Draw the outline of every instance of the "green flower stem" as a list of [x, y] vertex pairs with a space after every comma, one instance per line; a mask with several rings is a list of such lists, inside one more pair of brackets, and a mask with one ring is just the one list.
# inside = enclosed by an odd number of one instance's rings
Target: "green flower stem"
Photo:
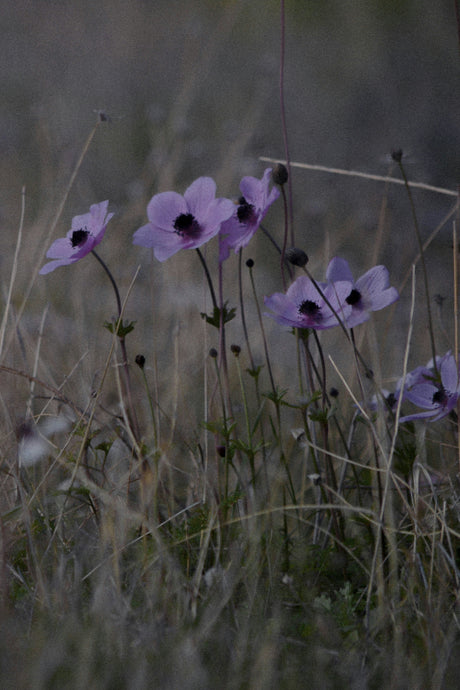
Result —
[[[132, 391], [129, 371], [127, 351], [126, 347], [125, 336], [119, 336], [120, 347], [122, 354], [122, 363], [125, 379], [125, 384], [127, 399], [127, 408], [128, 418], [131, 426], [131, 430], [137, 442], [140, 442], [140, 432], [137, 418], [132, 399]], [[115, 280], [111, 272], [106, 264], [96, 252], [95, 250], [90, 251], [103, 268], [111, 283], [114, 290], [117, 304], [118, 314], [118, 320], [115, 328], [117, 333], [122, 324], [122, 308], [120, 294]]]
[[215, 292], [210, 274], [205, 260], [202, 253], [199, 248], [195, 248], [205, 273], [209, 288], [214, 309], [218, 309], [218, 304]]

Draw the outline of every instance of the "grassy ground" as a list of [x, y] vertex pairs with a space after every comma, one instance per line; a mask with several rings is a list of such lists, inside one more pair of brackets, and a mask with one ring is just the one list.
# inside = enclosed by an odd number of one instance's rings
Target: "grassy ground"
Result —
[[[384, 182], [292, 167], [287, 199], [297, 246], [308, 252], [310, 274], [320, 282], [333, 255], [347, 258], [356, 277], [384, 262], [401, 298], [353, 330], [354, 343], [339, 327], [303, 338], [265, 316], [264, 297], [284, 290], [303, 270], [282, 263], [270, 239], [259, 229], [240, 258], [232, 254], [223, 266], [222, 296], [236, 312], [223, 331], [201, 318], [212, 311], [208, 282], [194, 250], [181, 251], [161, 264], [148, 249], [132, 246], [132, 233], [146, 222], [146, 204], [154, 193], [183, 190], [201, 174], [215, 177], [219, 196], [237, 199], [239, 181], [245, 174], [260, 177], [267, 163], [258, 157], [285, 158], [280, 109], [280, 8], [278, 2], [37, 3], [33, 14], [26, 2], [1, 6], [5, 56], [0, 69], [4, 98], [1, 107], [0, 210], [3, 234], [0, 341], [1, 418], [0, 531], [0, 679], [5, 688], [457, 688], [460, 507], [458, 418], [456, 409], [437, 422], [399, 420], [415, 410], [408, 400], [390, 411], [379, 392], [394, 391], [399, 378], [436, 355], [458, 351], [456, 238], [452, 233], [458, 178], [458, 50], [455, 3], [358, 3], [286, 4], [286, 56], [284, 93], [291, 160], [425, 181], [441, 189], [430, 191]], [[135, 326], [126, 336], [129, 382], [123, 362], [123, 340], [102, 325], [119, 316], [112, 286], [92, 255], [45, 276], [38, 274], [52, 241], [66, 234], [72, 218], [105, 198], [115, 215], [98, 250], [120, 288], [124, 321]], [[286, 224], [282, 197], [270, 209], [263, 225], [281, 246]], [[216, 290], [220, 293], [216, 238], [201, 248]], [[384, 154], [402, 146], [402, 166]]]

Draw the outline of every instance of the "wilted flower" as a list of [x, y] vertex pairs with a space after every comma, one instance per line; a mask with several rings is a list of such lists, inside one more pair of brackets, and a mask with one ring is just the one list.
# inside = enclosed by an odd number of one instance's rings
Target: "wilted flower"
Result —
[[216, 186], [215, 181], [208, 177], [200, 177], [190, 185], [183, 196], [175, 192], [165, 192], [157, 194], [152, 198], [147, 207], [148, 224], [144, 225], [134, 233], [133, 244], [153, 248], [155, 257], [160, 261], [164, 261], [182, 249], [198, 248], [218, 233], [222, 222], [228, 219], [234, 211], [234, 204], [229, 199], [215, 198]]
[[71, 224], [71, 228], [65, 238], [59, 238], [53, 243], [45, 256], [54, 260], [44, 265], [38, 273], [46, 274], [58, 267], [71, 264], [83, 258], [95, 248], [102, 240], [108, 223], [114, 214], [107, 213], [108, 201], [104, 201], [90, 206], [89, 213], [74, 217]]
[[389, 285], [389, 275], [387, 269], [381, 265], [373, 267], [369, 270], [355, 282], [348, 263], [345, 259], [335, 257], [330, 261], [326, 274], [327, 280], [334, 284], [338, 281], [348, 281], [352, 284], [352, 288], [345, 301], [352, 307], [351, 315], [347, 318], [347, 325], [351, 328], [369, 319], [371, 311], [377, 311], [395, 302], [399, 297], [398, 291]]
[[409, 374], [406, 378], [404, 390], [404, 399], [426, 410], [425, 412], [420, 412], [402, 417], [401, 422], [430, 418], [435, 421], [447, 415], [456, 407], [460, 392], [459, 372], [455, 358], [449, 350], [443, 357], [436, 357], [437, 366], [435, 371], [432, 359], [426, 367], [419, 367]]
[[272, 310], [273, 314], [267, 314], [281, 324], [302, 329], [310, 328], [318, 330], [328, 329], [339, 324], [338, 317], [345, 322], [351, 314], [353, 308], [345, 301], [352, 288], [352, 284], [347, 281], [340, 281], [333, 284], [321, 283], [317, 284], [323, 294], [322, 296], [314, 284], [307, 276], [303, 275], [294, 281], [285, 294], [275, 292], [272, 296], [264, 298], [265, 305]]
[[237, 253], [243, 247], [247, 245], [259, 226], [271, 205], [279, 196], [280, 192], [276, 187], [269, 190], [272, 170], [268, 167], [260, 180], [250, 176], [244, 177], [241, 181], [240, 186], [241, 196], [231, 218], [222, 224], [220, 233], [221, 237], [220, 248], [220, 261], [227, 259], [232, 248]]

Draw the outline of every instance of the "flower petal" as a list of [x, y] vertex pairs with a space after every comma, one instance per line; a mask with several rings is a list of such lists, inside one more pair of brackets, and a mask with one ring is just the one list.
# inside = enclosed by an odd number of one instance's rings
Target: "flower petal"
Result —
[[185, 192], [184, 196], [188, 209], [200, 223], [203, 216], [206, 214], [208, 207], [215, 198], [216, 188], [216, 183], [211, 177], [200, 177], [189, 186]]
[[183, 214], [187, 214], [189, 210], [183, 197], [179, 194], [175, 192], [163, 192], [154, 196], [149, 203], [147, 207], [147, 216], [153, 228], [157, 228], [166, 231], [174, 232], [174, 223], [177, 217]]

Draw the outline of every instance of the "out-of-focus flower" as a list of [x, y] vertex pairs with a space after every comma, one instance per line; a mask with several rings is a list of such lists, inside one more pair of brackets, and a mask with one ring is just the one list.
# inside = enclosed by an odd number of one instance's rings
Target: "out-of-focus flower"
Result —
[[66, 237], [57, 239], [51, 246], [46, 255], [47, 258], [54, 259], [42, 267], [39, 273], [46, 274], [58, 267], [71, 264], [83, 258], [95, 248], [103, 240], [107, 225], [114, 214], [107, 212], [109, 202], [105, 201], [90, 206], [89, 213], [77, 216], [72, 219], [71, 228], [67, 233]]
[[317, 330], [324, 330], [339, 325], [338, 317], [345, 322], [351, 314], [352, 308], [346, 301], [346, 297], [350, 294], [353, 285], [347, 281], [339, 281], [333, 284], [322, 283], [318, 284], [322, 294], [317, 289], [315, 285], [308, 277], [303, 275], [296, 279], [288, 289], [286, 293], [275, 293], [271, 296], [264, 298], [265, 305], [274, 313], [267, 315], [273, 318], [280, 324], [302, 329], [311, 328]]
[[54, 446], [48, 439], [51, 435], [67, 432], [70, 428], [71, 422], [68, 418], [61, 415], [46, 417], [38, 425], [31, 419], [25, 420], [19, 425], [17, 430], [18, 446], [18, 458], [20, 467], [28, 467], [37, 463], [50, 455], [53, 451]]
[[351, 328], [369, 319], [370, 312], [379, 310], [395, 302], [399, 297], [398, 290], [390, 286], [388, 270], [382, 265], [373, 267], [355, 282], [348, 263], [345, 259], [335, 257], [330, 261], [326, 274], [327, 280], [334, 284], [338, 281], [348, 281], [352, 284], [352, 288], [345, 301], [352, 307], [351, 315], [347, 318], [347, 325]]
[[449, 350], [443, 357], [438, 357], [436, 371], [431, 360], [426, 367], [419, 367], [409, 374], [406, 378], [404, 390], [404, 399], [408, 400], [425, 411], [403, 416], [400, 421], [404, 422], [419, 419], [428, 419], [436, 421], [446, 416], [456, 407], [460, 392], [459, 372], [455, 358]]
[[242, 194], [232, 215], [221, 227], [220, 234], [220, 261], [227, 259], [232, 248], [237, 253], [243, 247], [247, 245], [259, 226], [271, 205], [281, 194], [275, 186], [270, 190], [270, 184], [272, 169], [268, 167], [260, 180], [250, 176], [245, 177], [241, 180], [240, 189]]
[[163, 192], [156, 195], [152, 198], [147, 207], [147, 214], [149, 222], [134, 233], [133, 244], [153, 249], [155, 257], [160, 261], [164, 261], [180, 250], [200, 247], [219, 232], [222, 223], [233, 214], [235, 207], [232, 201], [222, 198], [215, 198], [216, 186], [215, 181], [208, 177], [200, 177], [189, 186], [183, 196], [175, 192]]

